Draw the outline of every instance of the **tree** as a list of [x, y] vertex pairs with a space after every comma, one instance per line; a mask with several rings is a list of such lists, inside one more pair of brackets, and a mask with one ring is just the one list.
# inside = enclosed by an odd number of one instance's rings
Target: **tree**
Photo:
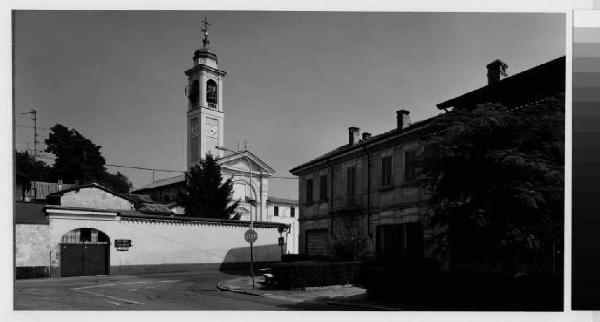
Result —
[[55, 177], [61, 179], [66, 183], [72, 183], [76, 180], [87, 182], [103, 178], [106, 172], [105, 161], [100, 152], [100, 146], [96, 145], [82, 135], [74, 129], [69, 129], [61, 124], [57, 124], [50, 129], [49, 138], [45, 140], [47, 147], [45, 151], [53, 153], [56, 157], [53, 169]]
[[113, 174], [106, 172], [103, 178], [99, 180], [99, 184], [100, 183], [113, 189], [118, 192], [124, 193], [128, 193], [133, 187], [132, 183], [129, 180], [126, 176], [119, 172]]
[[74, 129], [70, 129], [60, 124], [57, 124], [50, 129], [49, 139], [44, 140], [47, 146], [46, 151], [54, 154], [56, 157], [54, 164], [50, 169], [50, 181], [54, 181], [60, 179], [67, 183], [74, 183], [78, 181], [82, 183], [86, 183], [95, 181], [111, 188], [119, 192], [128, 193], [133, 186], [126, 176], [119, 172], [113, 174], [106, 171], [105, 164], [105, 160], [100, 151], [101, 146], [96, 145], [90, 140], [86, 138]]
[[203, 159], [186, 173], [186, 180], [185, 191], [178, 196], [179, 201], [184, 208], [187, 216], [210, 218], [230, 219], [238, 205], [240, 200], [232, 202], [233, 182], [231, 178], [223, 182], [220, 166], [209, 152], [204, 159]]
[[28, 176], [30, 180], [35, 181], [55, 181], [52, 171], [52, 167], [42, 161], [38, 160], [34, 160], [34, 156], [26, 152], [16, 152], [15, 157], [15, 165], [16, 171], [23, 174]]
[[435, 252], [451, 260], [455, 267], [477, 267], [487, 270], [492, 269], [519, 274], [555, 272], [554, 267], [556, 250], [562, 249], [564, 178], [564, 95], [547, 98], [535, 104], [511, 110], [505, 106], [489, 104], [480, 105], [473, 110], [455, 110], [439, 116], [431, 123], [432, 136], [426, 143], [421, 161], [432, 195], [430, 200], [431, 222], [434, 227], [432, 245]]

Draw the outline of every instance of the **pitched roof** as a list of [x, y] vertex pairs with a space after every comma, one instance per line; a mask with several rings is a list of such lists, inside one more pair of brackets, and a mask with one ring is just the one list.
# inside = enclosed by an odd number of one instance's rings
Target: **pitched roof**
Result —
[[485, 86], [441, 103], [437, 104], [438, 109], [446, 109], [455, 107], [473, 107], [478, 104], [485, 103], [500, 103], [511, 106], [521, 105], [526, 103], [558, 92], [565, 92], [565, 78], [566, 58], [563, 56], [519, 73], [503, 79], [496, 83]]
[[242, 150], [244, 151], [239, 151], [236, 153], [231, 153], [227, 155], [217, 159], [215, 160], [220, 164], [221, 164], [234, 159], [239, 158], [244, 159], [244, 154], [245, 154], [253, 161], [261, 167], [267, 170], [267, 174], [274, 174], [275, 170], [271, 168], [268, 164], [259, 158], [254, 154], [251, 152], [247, 150]]
[[352, 145], [348, 144], [341, 146], [322, 155], [297, 166], [290, 170], [292, 174], [296, 175], [305, 168], [338, 155], [355, 150], [357, 151], [361, 149], [365, 146], [374, 144], [391, 137], [395, 136], [399, 137], [413, 133], [426, 127], [436, 116], [428, 119], [416, 122], [406, 128], [400, 129], [397, 128], [374, 136], [367, 140], [362, 140], [357, 143]]
[[283, 198], [272, 196], [268, 196], [267, 201], [269, 203], [286, 204], [293, 205], [297, 205], [299, 204], [298, 200], [292, 199]]
[[166, 205], [161, 204], [157, 203], [141, 203], [136, 205], [136, 210], [142, 213], [148, 214], [165, 215], [172, 215], [173, 213], [170, 208]]
[[133, 193], [139, 192], [144, 190], [153, 189], [158, 187], [162, 187], [171, 185], [178, 184], [185, 182], [185, 174], [181, 174], [173, 177], [157, 180], [150, 183], [140, 188], [132, 190]]
[[148, 195], [143, 194], [123, 193], [118, 193], [118, 195], [119, 195], [126, 199], [135, 203], [154, 203], [154, 200]]
[[[250, 160], [254, 161], [254, 162], [267, 171], [267, 174], [274, 174], [275, 170], [270, 167], [267, 163], [263, 161], [254, 154], [248, 150], [244, 150], [236, 153], [231, 153], [227, 155], [220, 158], [215, 159], [219, 165], [220, 164], [233, 160], [237, 158], [244, 158], [243, 155], [246, 154]], [[156, 188], [168, 186], [178, 184], [185, 183], [185, 174], [181, 174], [173, 177], [157, 180], [150, 183], [146, 185], [132, 191], [135, 193]]]
[[58, 196], [63, 194], [69, 192], [85, 188], [97, 188], [124, 199], [130, 201], [139, 212], [151, 214], [172, 214], [171, 210], [166, 206], [162, 204], [154, 202], [148, 195], [141, 194], [125, 193], [120, 193], [102, 185], [94, 182], [86, 184], [77, 186], [67, 189], [51, 194], [53, 196]]
[[[506, 78], [494, 84], [486, 86], [436, 105], [440, 109], [445, 109], [457, 106], [467, 106], [482, 103], [504, 103], [509, 105], [520, 104], [545, 95], [552, 94], [565, 89], [565, 57], [563, 56], [525, 71]], [[433, 117], [416, 123], [405, 129], [394, 129], [353, 145], [346, 144], [335, 149], [290, 170], [291, 174], [298, 174], [302, 169], [333, 157], [377, 142], [394, 135], [401, 136], [415, 130], [423, 128], [437, 117]]]
[[[120, 194], [113, 190], [96, 182], [92, 182], [88, 183], [79, 185], [74, 185], [68, 188], [55, 192], [48, 194], [48, 197], [56, 197], [72, 191], [77, 191], [81, 189], [88, 188], [97, 188], [105, 191], [112, 194], [120, 196], [121, 195]], [[123, 196], [121, 196], [123, 198], [129, 200]]]

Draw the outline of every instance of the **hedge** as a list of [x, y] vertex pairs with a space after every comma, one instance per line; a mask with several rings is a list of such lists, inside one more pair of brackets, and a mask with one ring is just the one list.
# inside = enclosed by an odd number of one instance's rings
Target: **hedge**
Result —
[[326, 256], [313, 255], [299, 254], [285, 254], [281, 256], [281, 261], [285, 263], [291, 262], [308, 261], [314, 260], [321, 261], [333, 261], [330, 257]]
[[313, 261], [281, 263], [275, 265], [272, 270], [278, 288], [291, 289], [320, 286], [361, 283], [363, 263], [357, 261], [353, 262], [335, 262]]
[[495, 273], [471, 272], [442, 272], [426, 261], [376, 262], [368, 263], [365, 268], [365, 285], [368, 295], [373, 299], [405, 304], [407, 309], [420, 310], [505, 310], [554, 311], [562, 309], [562, 282], [560, 278], [533, 276], [529, 277], [515, 278]]

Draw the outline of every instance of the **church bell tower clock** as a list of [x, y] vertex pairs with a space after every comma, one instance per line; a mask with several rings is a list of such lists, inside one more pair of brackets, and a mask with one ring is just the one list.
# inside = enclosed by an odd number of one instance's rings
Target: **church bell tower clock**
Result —
[[185, 93], [188, 98], [187, 121], [187, 165], [188, 169], [198, 163], [207, 153], [211, 153], [214, 157], [221, 157], [222, 152], [214, 147], [222, 146], [224, 141], [223, 134], [224, 113], [222, 103], [222, 81], [227, 72], [218, 69], [218, 62], [216, 54], [209, 50], [208, 29], [209, 24], [205, 17], [202, 22], [204, 25], [202, 30], [204, 35], [203, 47], [194, 52], [193, 61], [193, 67], [185, 71], [188, 81]]

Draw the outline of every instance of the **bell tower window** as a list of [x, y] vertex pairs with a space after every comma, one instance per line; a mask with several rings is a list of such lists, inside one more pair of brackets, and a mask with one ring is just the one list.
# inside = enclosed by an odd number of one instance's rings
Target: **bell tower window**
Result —
[[206, 88], [206, 99], [207, 103], [210, 108], [216, 108], [217, 103], [218, 91], [217, 83], [213, 80], [211, 79], [207, 81]]
[[194, 80], [190, 88], [189, 93], [189, 97], [188, 95], [191, 105], [191, 107], [194, 108], [198, 107], [199, 100], [200, 88], [199, 82], [198, 80]]

